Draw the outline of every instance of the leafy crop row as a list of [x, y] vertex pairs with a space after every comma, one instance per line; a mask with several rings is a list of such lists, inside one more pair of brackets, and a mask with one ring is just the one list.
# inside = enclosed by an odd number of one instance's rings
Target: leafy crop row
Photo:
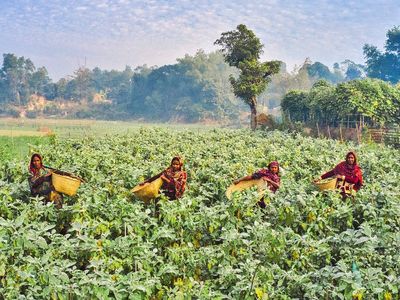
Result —
[[[191, 299], [350, 299], [357, 296], [366, 299], [399, 299], [400, 273], [400, 171], [399, 151], [375, 145], [356, 146], [328, 140], [319, 140], [277, 132], [267, 133], [252, 133], [248, 131], [214, 130], [200, 132], [192, 130], [182, 131], [152, 128], [140, 129], [128, 135], [78, 139], [54, 140], [48, 145], [35, 146], [33, 150], [41, 152], [47, 165], [78, 174], [86, 179], [77, 196], [66, 200], [67, 204], [60, 210], [28, 196], [27, 169], [28, 157], [23, 161], [1, 161], [0, 173], [0, 297], [7, 299], [167, 299], [172, 298]], [[185, 157], [185, 167], [188, 173], [188, 190], [180, 201], [161, 200], [160, 217], [155, 217], [153, 205], [148, 206], [130, 197], [130, 189], [145, 178], [158, 172], [178, 153]], [[340, 161], [350, 147], [356, 150], [364, 172], [365, 184], [354, 201], [344, 201], [335, 193], [322, 194], [315, 191], [311, 180]], [[268, 200], [267, 208], [261, 210], [256, 204], [256, 191], [249, 191], [228, 201], [223, 193], [232, 180], [266, 165], [270, 160], [278, 160], [285, 170], [280, 191]], [[354, 262], [358, 267], [359, 273], [351, 270]]]

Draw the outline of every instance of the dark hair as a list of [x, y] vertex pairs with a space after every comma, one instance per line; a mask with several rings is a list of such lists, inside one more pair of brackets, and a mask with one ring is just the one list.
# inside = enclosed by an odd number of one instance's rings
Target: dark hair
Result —
[[351, 151], [347, 153], [346, 156], [346, 163], [347, 161], [349, 156], [352, 155], [353, 155], [354, 159], [354, 164], [357, 164], [357, 157], [354, 151]]
[[36, 153], [34, 153], [31, 157], [30, 163], [32, 164], [35, 157], [38, 157], [42, 163], [42, 158], [40, 154]]

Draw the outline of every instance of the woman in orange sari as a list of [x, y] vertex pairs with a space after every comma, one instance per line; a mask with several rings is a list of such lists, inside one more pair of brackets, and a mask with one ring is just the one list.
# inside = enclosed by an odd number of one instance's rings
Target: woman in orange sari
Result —
[[62, 202], [63, 198], [61, 193], [56, 192], [51, 182], [51, 176], [53, 172], [51, 169], [44, 167], [42, 162], [42, 158], [40, 154], [36, 153], [32, 155], [29, 166], [29, 171], [30, 175], [28, 178], [31, 194], [33, 197], [40, 196], [44, 197], [46, 202], [53, 201], [57, 208], [62, 208]]
[[357, 192], [363, 185], [363, 180], [362, 171], [357, 162], [357, 157], [354, 151], [349, 151], [346, 156], [345, 161], [340, 162], [335, 168], [325, 173], [315, 180], [315, 182], [324, 179], [331, 177], [336, 177], [338, 180], [338, 188], [340, 188], [342, 196], [347, 196], [353, 190]]
[[183, 169], [183, 160], [179, 156], [175, 156], [171, 161], [170, 167], [158, 174], [148, 179], [140, 184], [142, 185], [148, 182], [150, 182], [160, 177], [163, 181], [163, 185], [161, 187], [161, 189], [166, 196], [171, 200], [175, 200], [181, 198], [186, 188], [187, 177], [187, 173]]

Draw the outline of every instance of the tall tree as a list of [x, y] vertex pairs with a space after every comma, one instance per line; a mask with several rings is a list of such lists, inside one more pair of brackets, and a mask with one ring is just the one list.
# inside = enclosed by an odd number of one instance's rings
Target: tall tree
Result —
[[367, 70], [367, 74], [369, 77], [381, 79], [385, 81], [389, 81], [393, 83], [396, 83], [400, 81], [400, 26], [396, 26], [391, 29], [386, 33], [387, 39], [385, 45], [385, 52], [382, 52], [375, 46], [367, 44], [363, 46], [364, 56], [366, 59]]
[[280, 68], [281, 62], [277, 61], [259, 62], [260, 56], [263, 52], [263, 45], [260, 40], [253, 32], [244, 25], [241, 24], [236, 27], [236, 30], [225, 32], [221, 34], [221, 38], [217, 39], [214, 44], [221, 46], [226, 62], [231, 66], [237, 67], [240, 71], [239, 77], [230, 76], [230, 81], [236, 96], [242, 99], [245, 103], [249, 105], [251, 112], [251, 127], [254, 131], [257, 126], [257, 96], [261, 94], [266, 88], [270, 80], [270, 75], [278, 73]]
[[91, 79], [91, 72], [88, 68], [84, 67], [79, 67], [74, 73], [75, 77], [74, 79], [76, 83], [76, 89], [79, 99], [84, 99], [89, 100], [91, 97], [93, 95], [94, 91], [91, 85], [92, 84]]
[[44, 67], [39, 67], [35, 72], [31, 74], [29, 81], [30, 89], [31, 87], [31, 92], [36, 94], [45, 95], [49, 88], [50, 83], [51, 85], [51, 80], [48, 75], [47, 69]]
[[26, 59], [23, 57], [18, 57], [13, 54], [3, 54], [3, 66], [0, 70], [0, 80], [2, 81], [2, 85], [4, 89], [3, 96], [3, 101], [7, 102], [11, 102], [19, 105], [27, 103], [30, 93], [29, 80], [31, 76], [35, 69], [34, 65], [30, 59]]
[[328, 67], [320, 62], [318, 62], [312, 63], [310, 59], [308, 57], [301, 68], [305, 68], [307, 71], [308, 75], [316, 81], [321, 79], [326, 80], [332, 83], [336, 83], [344, 80], [343, 75], [339, 70], [339, 66], [338, 64], [334, 64], [333, 69], [334, 67], [334, 72], [332, 73]]
[[351, 60], [347, 59], [340, 63], [340, 69], [343, 73], [345, 76], [345, 81], [360, 79], [366, 77], [366, 68], [364, 65], [358, 64]]

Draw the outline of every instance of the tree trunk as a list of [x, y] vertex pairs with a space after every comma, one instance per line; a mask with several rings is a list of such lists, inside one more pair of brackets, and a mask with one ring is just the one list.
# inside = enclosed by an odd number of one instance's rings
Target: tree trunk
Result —
[[251, 114], [251, 128], [253, 131], [256, 130], [257, 126], [257, 110], [256, 106], [257, 102], [256, 101], [256, 97], [252, 97], [250, 104]]

